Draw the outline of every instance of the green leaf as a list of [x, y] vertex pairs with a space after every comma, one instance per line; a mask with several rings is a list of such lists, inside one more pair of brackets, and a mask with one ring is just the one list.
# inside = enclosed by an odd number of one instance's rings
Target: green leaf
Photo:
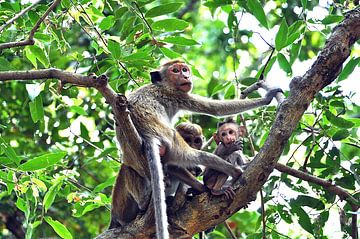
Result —
[[36, 123], [40, 120], [43, 120], [44, 116], [44, 112], [43, 105], [42, 97], [43, 96], [39, 95], [34, 99], [34, 101], [29, 103], [30, 112], [33, 122]]
[[43, 204], [44, 202], [45, 213], [50, 208], [53, 203], [61, 185], [61, 182], [57, 182], [57, 183], [51, 186], [46, 194], [45, 193]]
[[182, 5], [182, 3], [167, 3], [169, 4], [165, 4], [158, 6], [155, 7], [146, 12], [145, 17], [150, 18], [167, 14], [174, 12], [179, 9]]
[[349, 135], [350, 137], [350, 135], [349, 131], [345, 129], [342, 129], [338, 131], [332, 136], [332, 139], [335, 141], [339, 141], [348, 137]]
[[302, 228], [303, 228], [311, 234], [313, 234], [313, 226], [310, 219], [308, 215], [300, 206], [296, 205], [296, 202], [290, 202], [291, 208], [291, 212], [295, 214], [299, 217], [299, 219], [298, 221]]
[[263, 7], [258, 0], [249, 0], [248, 2], [248, 6], [251, 12], [264, 27], [268, 29], [268, 25], [265, 13], [263, 9]]
[[170, 59], [172, 59], [181, 58], [181, 54], [171, 50], [171, 49], [163, 47], [160, 47], [160, 51], [167, 57]]
[[19, 165], [20, 161], [20, 159], [17, 155], [13, 148], [0, 136], [0, 148], [11, 161], [17, 165]]
[[93, 191], [96, 193], [101, 191], [105, 188], [113, 185], [116, 179], [116, 176], [108, 178], [105, 182], [98, 185], [97, 185]]
[[344, 80], [352, 73], [359, 63], [360, 61], [360, 57], [356, 57], [358, 58], [353, 58], [349, 60], [349, 61], [345, 66], [342, 71], [339, 75], [337, 80], [338, 82]]
[[57, 152], [55, 153], [49, 153], [33, 158], [22, 164], [18, 167], [19, 170], [26, 171], [33, 171], [46, 168], [55, 164], [59, 162], [67, 153], [65, 152]]
[[123, 57], [122, 60], [127, 61], [146, 60], [150, 60], [152, 59], [150, 55], [150, 53], [146, 52], [136, 52], [136, 53]]
[[300, 47], [301, 47], [300, 43], [296, 43], [291, 46], [290, 55], [290, 62], [288, 62], [292, 65], [295, 61], [297, 58], [300, 51]]
[[23, 212], [25, 213], [27, 209], [27, 205], [26, 203], [22, 198], [18, 197], [16, 202], [15, 204], [17, 207], [19, 209]]
[[0, 71], [8, 71], [13, 69], [10, 63], [7, 59], [1, 57], [0, 60]]
[[31, 181], [35, 184], [36, 184], [37, 187], [43, 192], [44, 192], [48, 189], [47, 188], [44, 182], [36, 178], [32, 178]]
[[288, 32], [288, 26], [284, 17], [283, 19], [280, 26], [275, 38], [275, 47], [277, 51], [280, 51], [286, 44], [288, 40], [287, 38]]
[[36, 59], [40, 61], [45, 67], [49, 67], [50, 63], [49, 64], [49, 60], [45, 51], [36, 45], [31, 45], [33, 46], [29, 46], [30, 52], [35, 55]]
[[321, 210], [325, 209], [325, 207], [324, 203], [320, 200], [316, 198], [311, 197], [306, 195], [299, 195], [294, 201], [297, 205], [298, 206], [307, 206], [313, 208], [317, 210]]
[[108, 49], [111, 53], [114, 58], [119, 60], [121, 57], [121, 48], [119, 43], [115, 41], [111, 40], [109, 40], [108, 43]]
[[280, 66], [280, 68], [284, 70], [287, 74], [292, 74], [292, 71], [291, 66], [284, 55], [281, 53], [280, 52], [277, 56], [278, 62]]
[[329, 111], [325, 111], [325, 115], [328, 120], [334, 125], [341, 128], [352, 128], [354, 125], [354, 123], [345, 119], [342, 118], [338, 116], [338, 117], [334, 115]]
[[117, 9], [114, 14], [115, 16], [115, 18], [116, 20], [122, 17], [128, 10], [128, 8], [126, 7], [121, 7]]
[[164, 39], [162, 40], [165, 42], [177, 45], [189, 46], [198, 45], [199, 43], [192, 39], [188, 39], [183, 37], [177, 36], [172, 36]]
[[70, 111], [76, 113], [80, 115], [87, 115], [87, 113], [84, 109], [83, 107], [77, 106], [71, 106], [70, 109]]
[[35, 68], [37, 68], [37, 64], [36, 57], [30, 50], [30, 46], [26, 46], [28, 47], [25, 47], [24, 51], [25, 51], [26, 58], [30, 61]]
[[182, 31], [188, 27], [189, 25], [189, 23], [183, 20], [172, 18], [173, 19], [168, 19], [160, 20], [155, 22], [151, 25], [152, 29], [160, 31]]
[[104, 31], [105, 30], [107, 30], [111, 28], [114, 24], [115, 23], [114, 16], [110, 15], [111, 16], [108, 16], [101, 21], [99, 25], [99, 28]]
[[344, 18], [344, 16], [334, 15], [329, 15], [325, 17], [321, 22], [326, 25], [329, 24], [336, 23], [342, 21]]
[[308, 8], [307, 7], [307, 0], [301, 0], [301, 4], [304, 9]]
[[33, 84], [26, 84], [26, 89], [28, 93], [29, 97], [31, 101], [35, 101], [33, 100], [41, 93], [42, 89], [41, 84], [37, 83]]
[[50, 217], [46, 216], [45, 218], [44, 216], [45, 221], [49, 224], [60, 237], [66, 239], [71, 239], [73, 238], [71, 233], [69, 231], [63, 224], [56, 220], [54, 220]]

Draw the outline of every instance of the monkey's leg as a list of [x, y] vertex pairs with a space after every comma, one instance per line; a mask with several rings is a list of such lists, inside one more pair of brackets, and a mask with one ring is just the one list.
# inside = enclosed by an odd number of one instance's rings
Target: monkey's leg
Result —
[[111, 219], [110, 228], [118, 227], [127, 223], [133, 220], [137, 215], [139, 211], [138, 203], [134, 200], [129, 191], [127, 186], [128, 186], [130, 178], [127, 178], [127, 171], [130, 169], [124, 165], [122, 165], [117, 177], [115, 185], [113, 189], [112, 200]]
[[190, 186], [196, 190], [200, 192], [204, 192], [206, 189], [206, 187], [193, 176], [187, 169], [180, 167], [172, 165], [169, 165], [168, 168], [168, 174], [175, 176], [183, 182]]
[[206, 152], [193, 149], [189, 147], [188, 147], [190, 151], [185, 155], [185, 163], [185, 167], [188, 167], [193, 165], [200, 164], [210, 168], [221, 172], [231, 176], [234, 178], [237, 178], [241, 176], [242, 172], [241, 168], [237, 166], [235, 166], [230, 163], [211, 153]]

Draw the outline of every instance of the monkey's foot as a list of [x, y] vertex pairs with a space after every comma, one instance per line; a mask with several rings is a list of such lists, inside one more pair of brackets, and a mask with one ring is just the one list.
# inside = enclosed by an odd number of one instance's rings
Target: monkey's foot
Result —
[[225, 195], [227, 199], [234, 199], [235, 195], [236, 195], [233, 189], [231, 188], [233, 187], [224, 187], [218, 190], [214, 189], [211, 190], [211, 194], [217, 196], [225, 194], [223, 195]]
[[118, 111], [123, 112], [127, 110], [128, 102], [126, 96], [121, 94], [117, 94], [116, 99], [116, 106]]

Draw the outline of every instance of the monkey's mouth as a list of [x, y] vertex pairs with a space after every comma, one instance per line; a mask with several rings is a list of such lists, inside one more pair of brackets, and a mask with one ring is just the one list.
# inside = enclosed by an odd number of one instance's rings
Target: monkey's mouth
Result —
[[192, 83], [190, 82], [185, 82], [181, 84], [179, 85], [181, 86], [192, 86]]

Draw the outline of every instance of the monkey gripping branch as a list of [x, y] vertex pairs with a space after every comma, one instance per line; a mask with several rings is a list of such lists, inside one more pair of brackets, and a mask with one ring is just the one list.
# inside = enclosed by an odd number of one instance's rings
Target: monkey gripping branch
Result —
[[[189, 238], [196, 233], [205, 230], [222, 222], [250, 202], [255, 199], [257, 193], [261, 188], [274, 168], [288, 140], [308, 106], [314, 98], [315, 94], [333, 81], [341, 71], [342, 65], [350, 55], [351, 47], [360, 37], [360, 9], [356, 9], [347, 13], [345, 18], [333, 31], [323, 49], [310, 69], [302, 77], [296, 77], [291, 81], [289, 97], [279, 106], [274, 123], [265, 144], [245, 171], [242, 176], [246, 184], [237, 183], [236, 195], [233, 201], [224, 200], [223, 196], [210, 199], [208, 194], [202, 194], [195, 197], [192, 201], [188, 202], [173, 215], [169, 215], [169, 229], [173, 238]], [[98, 89], [112, 107], [117, 124], [123, 129], [122, 133], [130, 143], [131, 147], [138, 148], [140, 144], [140, 138], [129, 117], [129, 113], [126, 109], [126, 97], [117, 95], [108, 85], [106, 77], [83, 76], [55, 69], [45, 69], [43, 70], [16, 72], [0, 72], [0, 81], [15, 80], [26, 80], [55, 78], [60, 80], [62, 85], [67, 83], [79, 86], [93, 87]], [[155, 227], [149, 224], [153, 216], [150, 209], [145, 214], [136, 218], [133, 222], [121, 228], [108, 230], [98, 236], [99, 239], [116, 238], [151, 238], [155, 232]], [[353, 231], [353, 238], [357, 238], [357, 232]], [[354, 203], [354, 211], [359, 207]]]

